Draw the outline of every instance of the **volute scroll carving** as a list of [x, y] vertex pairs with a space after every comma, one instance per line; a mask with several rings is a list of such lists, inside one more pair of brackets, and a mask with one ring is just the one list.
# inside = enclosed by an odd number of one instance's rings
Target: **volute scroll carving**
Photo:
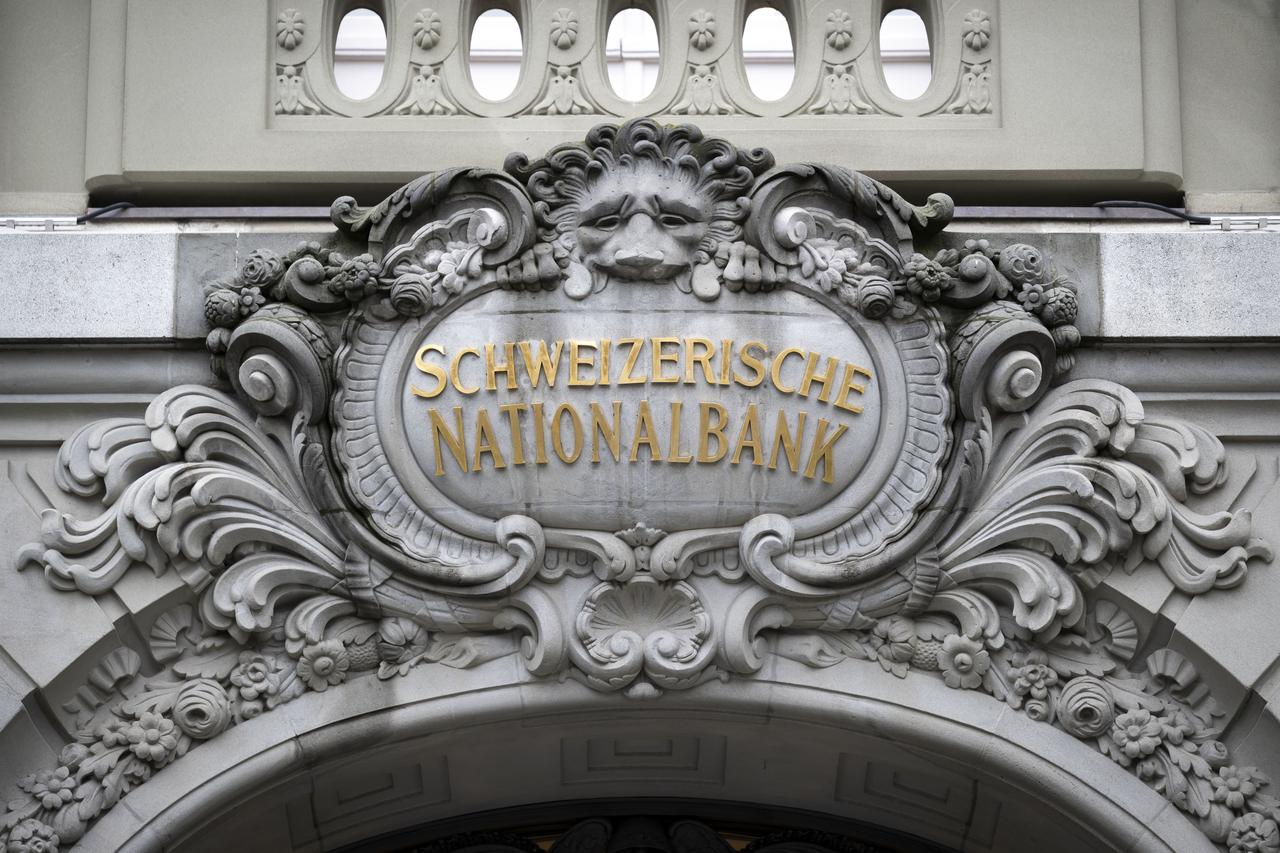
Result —
[[1035, 246], [970, 240], [960, 249], [925, 248], [953, 211], [944, 195], [915, 207], [885, 185], [846, 168], [805, 164], [775, 168], [771, 154], [704, 137], [698, 129], [639, 120], [601, 127], [536, 159], [513, 154], [503, 171], [461, 168], [423, 176], [369, 209], [339, 198], [331, 213], [342, 235], [333, 245], [305, 244], [282, 256], [260, 250], [205, 295], [213, 366], [230, 391], [186, 385], [158, 395], [143, 416], [89, 424], [60, 449], [56, 479], [63, 491], [103, 499], [94, 519], [44, 512], [41, 538], [18, 555], [59, 590], [101, 595], [139, 564], [180, 577], [191, 598], [154, 622], [148, 639], [162, 672], [142, 677], [128, 648], [105, 662], [59, 766], [32, 776], [0, 825], [8, 844], [45, 834], [69, 845], [122, 796], [196, 744], [306, 693], [333, 689], [358, 676], [429, 678], [436, 665], [466, 667], [517, 654], [533, 677], [569, 679], [641, 700], [719, 679], [756, 678], [773, 655], [820, 667], [857, 659], [901, 677], [937, 677], [953, 688], [976, 690], [1100, 750], [1158, 790], [1233, 852], [1279, 816], [1259, 770], [1229, 763], [1216, 709], [1188, 660], [1166, 648], [1134, 660], [1142, 638], [1135, 620], [1095, 590], [1112, 570], [1161, 571], [1188, 596], [1242, 583], [1251, 562], [1271, 559], [1245, 511], [1198, 513], [1186, 501], [1225, 482], [1224, 447], [1195, 425], [1147, 416], [1133, 392], [1103, 380], [1071, 380], [1078, 292]]

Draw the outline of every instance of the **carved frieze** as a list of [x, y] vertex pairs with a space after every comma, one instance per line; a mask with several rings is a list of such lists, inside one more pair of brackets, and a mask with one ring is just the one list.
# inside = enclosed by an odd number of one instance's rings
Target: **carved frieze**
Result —
[[[386, 12], [387, 50], [382, 83], [370, 98], [356, 102], [335, 86], [335, 48], [323, 42], [334, 37], [338, 23], [324, 20], [341, 7], [315, 0], [286, 7], [281, 0], [270, 31], [274, 59], [272, 111], [277, 116], [454, 116], [515, 117], [561, 115], [639, 116], [660, 115], [759, 117], [866, 115], [899, 118], [945, 115], [994, 116], [997, 112], [996, 3], [980, 8], [925, 9], [933, 80], [922, 97], [907, 101], [889, 90], [878, 46], [881, 23], [879, 5], [820, 2], [780, 8], [787, 16], [794, 49], [794, 82], [783, 98], [769, 102], [756, 95], [747, 79], [741, 41], [747, 7], [725, 1], [665, 3], [655, 21], [661, 46], [654, 90], [636, 103], [625, 99], [610, 84], [604, 41], [613, 7], [593, 0], [560, 5], [541, 3], [515, 7], [525, 49], [519, 79], [512, 94], [496, 102], [482, 97], [472, 84], [469, 54], [470, 23], [466, 6], [449, 3], [426, 8], [407, 4]], [[809, 33], [808, 20], [823, 22]]]
[[[1161, 571], [1188, 596], [1242, 583], [1250, 562], [1271, 557], [1245, 512], [1195, 513], [1186, 500], [1225, 481], [1223, 445], [1197, 425], [1147, 416], [1134, 393], [1106, 380], [1071, 380], [1078, 292], [1034, 246], [970, 240], [959, 250], [928, 245], [953, 210], [945, 195], [916, 207], [882, 184], [843, 167], [773, 165], [771, 154], [704, 137], [697, 128], [638, 121], [600, 127], [535, 159], [513, 154], [503, 170], [457, 169], [422, 176], [370, 209], [339, 198], [331, 213], [343, 236], [334, 245], [304, 244], [284, 256], [258, 251], [205, 296], [212, 364], [231, 392], [184, 385], [159, 395], [144, 415], [89, 424], [61, 448], [56, 482], [70, 494], [101, 497], [103, 513], [87, 520], [46, 511], [42, 538], [19, 555], [59, 589], [99, 595], [132, 570], [176, 574], [191, 598], [155, 622], [148, 639], [163, 672], [143, 678], [135, 651], [103, 661], [59, 766], [32, 776], [0, 825], [10, 843], [45, 832], [70, 843], [119, 798], [192, 747], [310, 691], [340, 690], [355, 677], [429, 677], [433, 664], [462, 667], [517, 654], [534, 677], [570, 679], [642, 700], [716, 679], [757, 677], [771, 654], [822, 667], [849, 660], [986, 694], [1099, 750], [1160, 792], [1233, 852], [1275, 827], [1277, 803], [1257, 769], [1233, 764], [1218, 737], [1219, 713], [1188, 660], [1167, 648], [1144, 654], [1134, 619], [1091, 591], [1112, 571]], [[987, 47], [978, 18], [966, 49]]]

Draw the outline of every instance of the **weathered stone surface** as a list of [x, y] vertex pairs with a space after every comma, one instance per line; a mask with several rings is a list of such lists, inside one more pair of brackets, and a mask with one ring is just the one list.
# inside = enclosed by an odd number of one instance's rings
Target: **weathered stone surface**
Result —
[[8, 307], [0, 321], [0, 339], [173, 338], [175, 330], [174, 315], [176, 240], [175, 234], [86, 232], [14, 233], [0, 234], [0, 263], [5, 271]]
[[[1047, 816], [1041, 848], [1205, 848], [1279, 807], [1260, 776], [1247, 795], [1215, 801], [1224, 761], [1273, 762], [1236, 753], [1217, 722], [1239, 711], [1273, 651], [1227, 673], [1212, 660], [1227, 648], [1190, 615], [1200, 598], [1226, 598], [1271, 554], [1248, 513], [1280, 514], [1218, 438], [1182, 416], [1194, 403], [1169, 399], [1161, 412], [1109, 377], [1073, 378], [1082, 302], [1104, 305], [1090, 322], [1107, 329], [1106, 233], [1046, 237], [1070, 257], [1060, 264], [1025, 231], [1008, 241], [969, 232], [932, 242], [953, 208], [942, 194], [917, 208], [880, 183], [838, 166], [770, 168], [771, 156], [680, 128], [640, 121], [601, 127], [537, 160], [513, 155], [504, 170], [449, 171], [422, 177], [370, 209], [342, 197], [332, 208], [343, 244], [270, 235], [272, 246], [243, 251], [240, 233], [198, 234], [171, 265], [188, 284], [174, 305], [204, 318], [214, 382], [164, 389], [141, 414], [89, 423], [61, 445], [52, 481], [13, 479], [19, 500], [42, 508], [42, 489], [68, 495], [17, 554], [26, 575], [98, 610], [99, 639], [60, 645], [53, 679], [31, 678], [85, 748], [67, 754], [65, 772], [84, 778], [85, 805], [64, 802], [30, 781], [6, 813], [32, 832], [179, 844], [245, 791], [284, 777], [290, 843], [339, 845], [418, 821], [544, 796], [553, 789], [513, 775], [468, 802], [468, 784], [527, 746], [559, 785], [624, 797], [644, 778], [674, 795], [729, 786], [737, 799], [790, 790], [790, 806], [824, 801], [819, 789], [729, 772], [732, 762], [786, 762], [696, 725], [674, 738], [657, 720], [618, 733], [468, 744], [466, 760], [401, 748], [430, 719], [436, 732], [562, 713], [583, 702], [634, 720], [644, 699], [664, 711], [711, 706], [771, 722], [855, 718], [889, 741], [832, 753], [825, 738], [782, 737], [836, 760], [829, 812], [872, 821], [891, 803], [918, 834], [944, 844], [1008, 845], [1027, 823], [999, 824], [1000, 802], [1022, 795], [965, 768], [976, 758], [1060, 805]], [[819, 453], [821, 424], [808, 463], [760, 450], [758, 408], [802, 405], [867, 446]], [[346, 808], [339, 793], [378, 767], [397, 792]], [[699, 406], [698, 442], [683, 442], [680, 403]], [[636, 753], [678, 757], [659, 781]], [[641, 734], [670, 741], [666, 754], [622, 743]], [[932, 767], [935, 805], [911, 801]], [[535, 370], [522, 345], [542, 342], [548, 362]], [[936, 760], [896, 755], [896, 740]]]
[[1182, 233], [1105, 233], [1099, 235], [1099, 257], [1102, 301], [1099, 334], [1109, 338], [1176, 338], [1190, 336], [1206, 338], [1272, 338], [1280, 335], [1280, 315], [1274, 295], [1274, 283], [1280, 275], [1280, 233], [1268, 231], [1217, 232], [1204, 230]]

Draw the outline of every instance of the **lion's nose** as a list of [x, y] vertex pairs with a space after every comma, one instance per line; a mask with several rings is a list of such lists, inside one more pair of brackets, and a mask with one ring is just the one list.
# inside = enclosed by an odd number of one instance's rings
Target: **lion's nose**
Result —
[[648, 251], [641, 249], [622, 249], [615, 253], [615, 263], [619, 266], [643, 270], [662, 264], [664, 258], [661, 252]]

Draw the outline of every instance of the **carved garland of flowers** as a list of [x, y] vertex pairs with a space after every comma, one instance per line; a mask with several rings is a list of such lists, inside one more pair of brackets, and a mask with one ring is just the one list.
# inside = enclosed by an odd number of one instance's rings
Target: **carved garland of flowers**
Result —
[[[1271, 781], [1255, 767], [1232, 765], [1213, 725], [1213, 708], [1190, 705], [1197, 678], [1187, 662], [1169, 650], [1151, 656], [1144, 672], [1126, 670], [1115, 650], [1133, 652], [1136, 632], [1114, 608], [1109, 625], [1090, 624], [1095, 634], [1067, 632], [1039, 646], [1030, 633], [1015, 626], [995, 637], [966, 632], [950, 619], [892, 616], [850, 631], [819, 634], [804, 654], [795, 654], [779, 632], [777, 652], [816, 666], [863, 658], [902, 678], [910, 671], [933, 673], [952, 689], [981, 691], [1089, 743], [1198, 819], [1207, 834], [1233, 853], [1275, 852], [1280, 802], [1261, 790]], [[153, 634], [158, 659], [176, 659], [160, 677], [132, 679], [77, 732], [77, 742], [63, 749], [58, 766], [21, 780], [25, 798], [10, 804], [0, 828], [8, 852], [52, 851], [81, 837], [90, 822], [191, 747], [310, 691], [326, 691], [356, 674], [376, 670], [380, 678], [403, 676], [422, 662], [464, 667], [515, 650], [509, 643], [442, 637], [403, 617], [374, 622], [348, 616], [329, 622], [321, 638], [290, 635], [282, 618], [264, 633], [239, 639], [207, 625], [186, 605], [159, 620]], [[997, 270], [1004, 278], [995, 296], [1042, 319], [1068, 349], [1079, 337], [1071, 324], [1077, 308], [1072, 285], [1051, 273], [1037, 249], [1017, 244], [997, 252], [981, 239], [931, 256], [912, 254], [899, 274], [863, 263], [849, 247], [817, 241], [803, 254], [801, 274], [815, 286], [872, 315], [901, 300], [935, 301], [954, 286]], [[349, 256], [316, 243], [304, 243], [282, 257], [266, 251], [250, 252], [235, 279], [209, 289], [205, 312], [214, 328], [207, 342], [218, 364], [232, 328], [267, 305], [291, 299], [284, 272], [309, 258], [311, 284], [341, 303], [357, 303], [377, 295], [400, 313], [411, 317], [458, 296], [481, 273], [475, 246], [448, 244], [416, 262], [385, 271], [370, 254]], [[532, 264], [513, 262], [510, 285], [538, 289], [556, 285], [564, 261], [549, 250]], [[759, 287], [741, 276], [752, 247], [732, 243], [715, 257], [728, 287]], [[1098, 638], [1130, 637], [1099, 652]], [[641, 680], [632, 695], [655, 695]], [[589, 621], [582, 629], [584, 641], [592, 638]]]
[[[1172, 801], [1231, 853], [1276, 852], [1280, 802], [1260, 790], [1270, 781], [1256, 768], [1231, 764], [1216, 727], [1217, 713], [1189, 662], [1167, 649], [1134, 664], [1139, 629], [1117, 606], [1101, 600], [1085, 609], [1084, 594], [1153, 528], [1163, 544], [1146, 554], [1190, 595], [1240, 582], [1248, 559], [1269, 555], [1237, 515], [1195, 516], [1170, 491], [1206, 491], [1221, 483], [1221, 445], [1193, 425], [1177, 425], [1178, 460], [1157, 471], [1124, 457], [1130, 443], [1158, 444], [1170, 425], [1144, 421], [1136, 398], [1120, 387], [1087, 387], [1044, 398], [1019, 427], [1004, 433], [986, 411], [962, 458], [987, 489], [977, 493], [974, 513], [910, 569], [917, 581], [936, 582], [922, 598], [869, 616], [836, 594], [803, 602], [811, 629], [747, 626], [738, 658], [764, 649], [817, 667], [864, 659], [899, 677], [928, 672], [954, 690], [977, 690], [1089, 744]], [[63, 750], [57, 766], [21, 781], [24, 794], [0, 817], [0, 841], [7, 852], [53, 851], [82, 837], [90, 822], [191, 747], [309, 692], [330, 690], [360, 672], [400, 678], [424, 662], [463, 667], [517, 652], [538, 657], [534, 631], [519, 648], [508, 618], [481, 633], [445, 632], [403, 616], [364, 620], [342, 582], [346, 543], [328, 527], [299, 483], [308, 446], [301, 417], [258, 419], [244, 403], [204, 388], [177, 388], [158, 396], [143, 420], [89, 425], [60, 454], [59, 486], [83, 496], [106, 493], [107, 513], [70, 531], [46, 522], [45, 541], [20, 552], [19, 563], [39, 564], [54, 587], [103, 592], [134, 562], [191, 574], [200, 606], [183, 605], [157, 619], [149, 638], [163, 672], [143, 677], [136, 653], [123, 649], [107, 657], [92, 683], [115, 685], [77, 719], [77, 742]], [[1076, 292], [1033, 246], [970, 240], [960, 249], [902, 255], [855, 222], [820, 214], [778, 216], [795, 261], [782, 263], [734, 233], [707, 250], [721, 285], [733, 291], [766, 291], [786, 283], [816, 291], [872, 318], [952, 309], [952, 358], [966, 363], [986, 322], [1042, 325], [1056, 346], [1058, 373], [1069, 369], [1078, 340]], [[507, 229], [495, 211], [485, 208], [429, 225], [430, 241], [383, 257], [305, 242], [286, 254], [250, 252], [233, 278], [210, 287], [204, 300], [215, 371], [224, 376], [235, 329], [253, 317], [287, 325], [325, 363], [336, 346], [318, 313], [332, 325], [354, 311], [413, 317], [449, 307], [479, 285], [538, 291], [563, 287], [570, 248], [542, 238], [508, 262], [487, 267], [481, 245]], [[718, 619], [697, 596], [698, 581], [664, 577], [649, 562], [667, 534], [640, 526], [618, 534], [635, 555], [634, 577], [600, 577], [575, 628], [573, 653], [529, 669], [640, 697], [760, 670], [719, 648]], [[232, 478], [256, 516], [285, 504], [287, 512], [264, 519], [269, 537], [233, 555], [185, 559], [177, 535], [201, 508], [182, 491], [203, 476]], [[1071, 516], [1109, 544], [1090, 548], [1076, 531], [1053, 541], [1023, 529], [997, 566], [987, 563], [1004, 501], [1016, 509], [1027, 495], [1007, 491], [1011, 480], [1062, 477], [1073, 496], [1087, 486], [1098, 513]], [[246, 594], [258, 546], [283, 539], [298, 547], [282, 555], [312, 596], [277, 607]], [[922, 214], [888, 191], [851, 174], [842, 185], [864, 209], [891, 207], [901, 222]], [[122, 485], [108, 454], [77, 462], [102, 445], [120, 450], [134, 476]], [[118, 550], [96, 564], [81, 550], [92, 527], [95, 545], [114, 539]], [[272, 355], [246, 378], [269, 390]], [[1048, 509], [1066, 514], [1078, 508], [1057, 494]], [[210, 430], [224, 453], [200, 446], [201, 430]], [[1002, 469], [1005, 450], [1023, 462]], [[229, 443], [243, 458], [224, 459]]]

